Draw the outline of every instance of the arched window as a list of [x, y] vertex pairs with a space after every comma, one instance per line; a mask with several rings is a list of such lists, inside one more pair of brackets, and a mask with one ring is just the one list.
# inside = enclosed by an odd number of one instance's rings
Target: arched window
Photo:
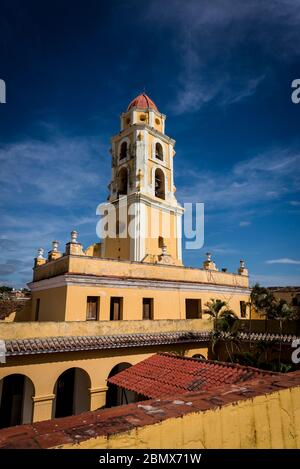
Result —
[[123, 142], [121, 145], [120, 150], [120, 160], [126, 158], [127, 156], [127, 142]]
[[128, 190], [128, 174], [127, 169], [128, 168], [124, 167], [120, 170], [118, 177], [118, 196], [122, 195], [126, 195]]
[[155, 157], [160, 160], [163, 160], [163, 149], [161, 144], [160, 143], [156, 143], [155, 148]]
[[32, 399], [35, 392], [33, 383], [29, 378], [21, 374], [12, 374], [3, 378], [0, 382], [1, 395], [0, 400], [0, 428], [30, 423], [32, 422]]
[[164, 174], [162, 170], [158, 168], [155, 172], [155, 196], [162, 199], [165, 199], [165, 178]]
[[61, 374], [57, 380], [54, 388], [55, 400], [54, 402], [53, 417], [58, 418], [72, 415], [76, 415], [82, 412], [90, 411], [90, 396], [89, 389], [91, 386], [90, 378], [86, 371], [80, 368], [74, 368], [76, 367], [68, 369]]
[[192, 356], [192, 358], [203, 359], [201, 360], [206, 360], [206, 357], [204, 355], [200, 354], [196, 354]]
[[[136, 401], [136, 396], [135, 392], [123, 389], [114, 384], [108, 383], [108, 388], [106, 396], [106, 407], [112, 407], [126, 404], [131, 403]], [[124, 370], [132, 366], [130, 363], [123, 362], [117, 365], [113, 368], [109, 374], [108, 379], [119, 373]]]

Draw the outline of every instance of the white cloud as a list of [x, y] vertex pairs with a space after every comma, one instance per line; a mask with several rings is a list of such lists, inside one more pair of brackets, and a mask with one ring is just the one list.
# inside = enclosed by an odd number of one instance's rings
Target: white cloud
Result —
[[240, 68], [230, 65], [235, 63], [236, 54], [247, 43], [251, 43], [253, 49], [281, 60], [288, 60], [290, 56], [299, 55], [299, 26], [300, 15], [299, 10], [300, 0], [250, 0], [246, 2], [235, 0], [226, 1], [222, 0], [190, 0], [186, 2], [179, 0], [168, 0], [168, 8], [162, 9], [160, 0], [150, 2], [146, 17], [146, 21], [151, 23], [151, 27], [160, 27], [169, 28], [177, 34], [174, 44], [180, 63], [177, 86], [178, 92], [176, 102], [171, 105], [174, 112], [178, 114], [195, 111], [199, 109], [207, 102], [217, 97], [219, 104], [227, 105], [238, 102], [254, 94], [257, 88], [265, 78], [267, 72], [262, 64], [259, 70], [254, 71], [251, 65]]
[[98, 218], [95, 213], [97, 205], [106, 198], [110, 173], [109, 156], [106, 147], [94, 138], [81, 138], [65, 137], [52, 133], [47, 141], [29, 140], [0, 146], [0, 193], [1, 197], [0, 212], [1, 219], [0, 238], [0, 247], [1, 257], [0, 274], [2, 282], [10, 283], [15, 286], [22, 286], [31, 279], [33, 262], [38, 247], [43, 247], [46, 253], [50, 249], [52, 240], [57, 239], [61, 242], [61, 250], [64, 251], [64, 245], [69, 239], [71, 229], [79, 230], [79, 239], [85, 243], [97, 241], [95, 228]]
[[266, 264], [285, 264], [296, 265], [300, 265], [300, 260], [297, 260], [289, 258], [278, 258], [280, 259], [268, 260], [267, 259]]
[[100, 165], [100, 156], [104, 149], [95, 139], [66, 138], [59, 136], [55, 136], [47, 142], [31, 140], [0, 146], [0, 162], [1, 166], [0, 181], [0, 191], [2, 204], [11, 198], [12, 194], [29, 203], [34, 203], [38, 200], [40, 204], [48, 204], [52, 206], [64, 206], [72, 201], [77, 204], [81, 204], [89, 192], [90, 185], [102, 184], [108, 180], [107, 169], [109, 164]]
[[250, 272], [250, 283], [252, 287], [255, 283], [258, 283], [265, 286], [299, 286], [300, 284], [300, 276], [288, 275], [279, 275], [257, 274], [251, 274]]
[[300, 183], [300, 153], [295, 151], [283, 149], [268, 151], [252, 158], [238, 163], [225, 172], [211, 172], [194, 169], [189, 170], [185, 168], [183, 173], [179, 168], [177, 179], [178, 193], [179, 200], [186, 202], [204, 202], [207, 209], [229, 210], [233, 207], [236, 212], [237, 207], [248, 207], [254, 204], [263, 204], [278, 200], [283, 196], [299, 191]]
[[239, 224], [240, 227], [246, 227], [251, 225], [251, 222], [249, 221], [240, 221]]

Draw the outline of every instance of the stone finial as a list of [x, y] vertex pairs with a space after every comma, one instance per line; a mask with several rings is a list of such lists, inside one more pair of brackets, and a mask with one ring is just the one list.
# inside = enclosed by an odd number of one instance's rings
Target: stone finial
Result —
[[59, 242], [57, 241], [52, 241], [52, 252], [58, 252], [59, 244]]
[[248, 270], [245, 266], [245, 262], [244, 260], [240, 260], [240, 265], [238, 271], [239, 275], [249, 276], [248, 275]]
[[165, 256], [167, 255], [167, 246], [164, 242], [161, 248], [162, 252], [162, 255]]
[[63, 256], [59, 250], [59, 241], [55, 241], [57, 240], [53, 241], [52, 242], [52, 249], [48, 254], [48, 261], [52, 261], [57, 259]]
[[71, 233], [71, 241], [66, 244], [66, 248], [65, 253], [67, 255], [85, 255], [82, 244], [79, 242], [78, 241], [78, 233], [76, 230], [72, 230]]
[[44, 249], [42, 248], [38, 248], [37, 253], [37, 259], [44, 259]]
[[206, 270], [212, 270], [216, 271], [218, 270], [215, 264], [212, 260], [212, 256], [210, 252], [207, 252], [206, 255], [206, 259], [203, 263], [203, 268]]
[[34, 261], [34, 267], [36, 267], [42, 265], [46, 263], [46, 259], [44, 257], [44, 249], [42, 248], [38, 248], [37, 252], [37, 256]]
[[170, 256], [167, 252], [167, 245], [163, 242], [162, 246], [161, 244], [161, 250], [162, 252], [163, 253], [158, 256], [158, 263], [161, 264], [169, 265], [173, 265], [175, 264], [174, 260], [171, 255]]
[[71, 243], [77, 244], [78, 232], [76, 230], [72, 230], [74, 231], [71, 231]]

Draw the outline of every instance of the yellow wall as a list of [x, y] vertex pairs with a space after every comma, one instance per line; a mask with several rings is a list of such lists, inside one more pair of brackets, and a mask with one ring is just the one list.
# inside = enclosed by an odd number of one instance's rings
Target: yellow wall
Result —
[[58, 275], [62, 273], [89, 274], [89, 275], [122, 277], [127, 278], [152, 279], [176, 281], [195, 282], [217, 285], [224, 285], [249, 288], [249, 278], [238, 274], [177, 266], [153, 265], [145, 263], [141, 263], [125, 261], [119, 261], [111, 259], [103, 259], [92, 257], [76, 255], [78, 256], [65, 256], [58, 260], [47, 263], [34, 269], [34, 281], [50, 278]]
[[145, 241], [145, 250], [146, 256], [145, 260], [149, 262], [153, 262], [152, 259], [157, 260], [157, 256], [161, 255], [162, 251], [157, 238], [162, 237], [167, 247], [167, 253], [172, 256], [175, 264], [182, 265], [182, 261], [178, 261], [177, 236], [177, 232], [176, 217], [173, 212], [164, 212], [160, 209], [153, 207], [147, 207], [147, 235]]
[[[137, 320], [142, 319], [142, 298], [154, 298], [154, 319], [185, 319], [185, 299], [192, 298], [201, 299], [203, 310], [206, 302], [212, 299], [220, 299], [226, 301], [229, 307], [239, 316], [240, 312], [240, 301], [249, 302], [248, 277], [234, 274], [173, 266], [160, 265], [109, 260], [77, 255], [62, 258], [37, 267], [34, 272], [34, 277], [36, 281], [44, 279], [37, 288], [34, 281], [32, 291], [32, 321], [35, 316], [36, 301], [40, 297], [40, 321], [62, 320], [73, 321], [83, 321], [86, 317], [86, 308], [87, 296], [96, 296], [100, 298], [100, 320], [109, 320], [110, 314], [110, 298], [115, 296], [123, 298], [123, 320]], [[47, 280], [50, 276], [54, 276], [56, 263], [60, 272], [63, 264], [69, 275], [76, 274], [72, 279], [73, 285], [52, 287], [51, 280]], [[55, 282], [63, 281], [64, 277], [55, 276]], [[227, 292], [221, 286], [235, 287]], [[207, 290], [203, 289], [204, 284], [208, 284]], [[242, 287], [242, 290], [235, 290], [236, 287]], [[101, 284], [101, 280], [105, 280], [105, 285]], [[154, 282], [151, 289], [150, 281]], [[139, 284], [139, 279], [145, 283]], [[170, 286], [169, 281], [175, 282]], [[92, 276], [89, 280], [86, 275]], [[200, 289], [197, 292], [197, 283]], [[188, 288], [185, 282], [189, 282]], [[114, 283], [109, 279], [114, 279]]]
[[40, 303], [38, 319], [40, 321], [61, 321], [65, 320], [66, 316], [66, 299], [67, 291], [66, 287], [59, 287], [57, 288], [52, 288], [48, 290], [42, 290], [38, 292], [32, 292], [32, 302], [31, 300], [32, 307], [31, 320], [35, 320], [35, 316], [37, 300], [39, 297]]
[[89, 336], [96, 335], [103, 336], [120, 334], [143, 333], [171, 332], [182, 331], [196, 331], [211, 330], [213, 325], [207, 317], [202, 319], [178, 320], [166, 320], [154, 321], [150, 320], [136, 321], [88, 321], [44, 322], [0, 323], [0, 336], [2, 340], [16, 339], [52, 337], [58, 336], [62, 337], [69, 336]]
[[84, 449], [163, 449], [292, 449], [300, 448], [300, 385], [287, 389], [281, 389], [276, 392], [272, 392], [249, 399], [239, 401], [213, 409], [186, 414], [179, 418], [169, 418], [155, 424], [138, 427], [126, 432], [119, 431], [107, 437], [103, 436], [94, 437], [76, 444], [64, 444], [61, 448]]
[[207, 357], [207, 347], [196, 344], [188, 344], [184, 345], [169, 345], [146, 347], [142, 347], [130, 349], [122, 349], [91, 351], [85, 351], [69, 353], [43, 354], [34, 356], [10, 357], [8, 363], [0, 366], [0, 380], [7, 376], [15, 373], [22, 374], [31, 380], [34, 387], [33, 404], [33, 422], [50, 419], [53, 417], [53, 413], [55, 394], [55, 385], [58, 378], [63, 372], [71, 368], [75, 367], [85, 371], [90, 381], [90, 410], [94, 410], [105, 405], [106, 400], [107, 382], [108, 375], [115, 366], [121, 363], [128, 363], [133, 365], [147, 358], [153, 354], [160, 352], [174, 352], [191, 356], [195, 354], [201, 354]]
[[[153, 298], [153, 320], [172, 319], [186, 319], [186, 314], [185, 299], [200, 299], [202, 303], [202, 310], [205, 310], [205, 304], [213, 298], [223, 300], [228, 302], [228, 306], [240, 317], [240, 300], [248, 301], [248, 295], [214, 292], [202, 292], [176, 290], [132, 288], [124, 288], [117, 286], [112, 288], [97, 286], [84, 286], [76, 285], [57, 288], [49, 288], [48, 290], [36, 291], [32, 292], [32, 302], [33, 308], [32, 315], [32, 319], [34, 319], [35, 306], [37, 298], [40, 298], [40, 310], [39, 321], [82, 321], [86, 320], [86, 314], [87, 296], [94, 296], [99, 297], [99, 315], [98, 317], [100, 321], [109, 321], [110, 317], [110, 301], [111, 297], [123, 297], [123, 309], [122, 320], [142, 320], [142, 310], [143, 298]], [[203, 318], [208, 317], [203, 313]]]

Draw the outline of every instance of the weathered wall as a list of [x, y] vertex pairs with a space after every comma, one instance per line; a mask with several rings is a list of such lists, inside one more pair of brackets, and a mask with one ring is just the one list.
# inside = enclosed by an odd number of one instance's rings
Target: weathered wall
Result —
[[291, 449], [300, 448], [300, 372], [290, 374], [267, 377], [239, 385], [227, 385], [214, 391], [189, 393], [178, 397], [174, 396], [161, 400], [150, 400], [146, 402], [86, 413], [73, 417], [0, 430], [0, 448], [29, 448], [114, 449], [215, 449]]
[[46, 420], [52, 418], [55, 395], [55, 385], [58, 378], [64, 371], [74, 367], [85, 371], [90, 379], [91, 385], [89, 390], [90, 396], [90, 409], [93, 410], [105, 405], [107, 386], [107, 378], [112, 369], [117, 365], [124, 362], [133, 365], [147, 358], [153, 354], [160, 352], [171, 352], [183, 354], [190, 356], [196, 354], [200, 354], [207, 357], [208, 351], [207, 347], [201, 344], [187, 344], [183, 345], [173, 345], [147, 346], [128, 349], [115, 349], [92, 351], [69, 352], [50, 354], [42, 354], [34, 356], [8, 357], [7, 363], [0, 366], [0, 384], [2, 379], [6, 376], [14, 374], [22, 374], [31, 380], [34, 388], [33, 399], [33, 422], [37, 421]]
[[207, 449], [219, 448], [226, 449], [240, 449], [251, 448], [255, 449], [300, 448], [300, 385], [293, 388], [280, 390], [262, 395], [258, 395], [251, 399], [239, 401], [213, 409], [186, 414], [179, 418], [169, 418], [153, 425], [146, 425], [127, 432], [121, 431], [114, 435], [107, 437], [92, 438], [77, 445], [65, 443], [64, 448], [93, 448], [116, 449], [134, 448], [138, 449], [151, 448], [194, 449], [192, 448]]
[[55, 261], [49, 262], [34, 269], [34, 279], [35, 281], [56, 276], [66, 272], [100, 276], [148, 279], [154, 279], [208, 283], [218, 285], [228, 285], [249, 288], [249, 278], [238, 274], [184, 267], [176, 266], [152, 265], [152, 264], [103, 259], [76, 255], [78, 256], [65, 256]]
[[16, 339], [40, 337], [71, 336], [109, 335], [137, 333], [192, 331], [211, 330], [213, 325], [208, 318], [205, 319], [179, 320], [167, 320], [153, 321], [149, 320], [137, 321], [90, 321], [46, 322], [0, 323], [0, 339]]

